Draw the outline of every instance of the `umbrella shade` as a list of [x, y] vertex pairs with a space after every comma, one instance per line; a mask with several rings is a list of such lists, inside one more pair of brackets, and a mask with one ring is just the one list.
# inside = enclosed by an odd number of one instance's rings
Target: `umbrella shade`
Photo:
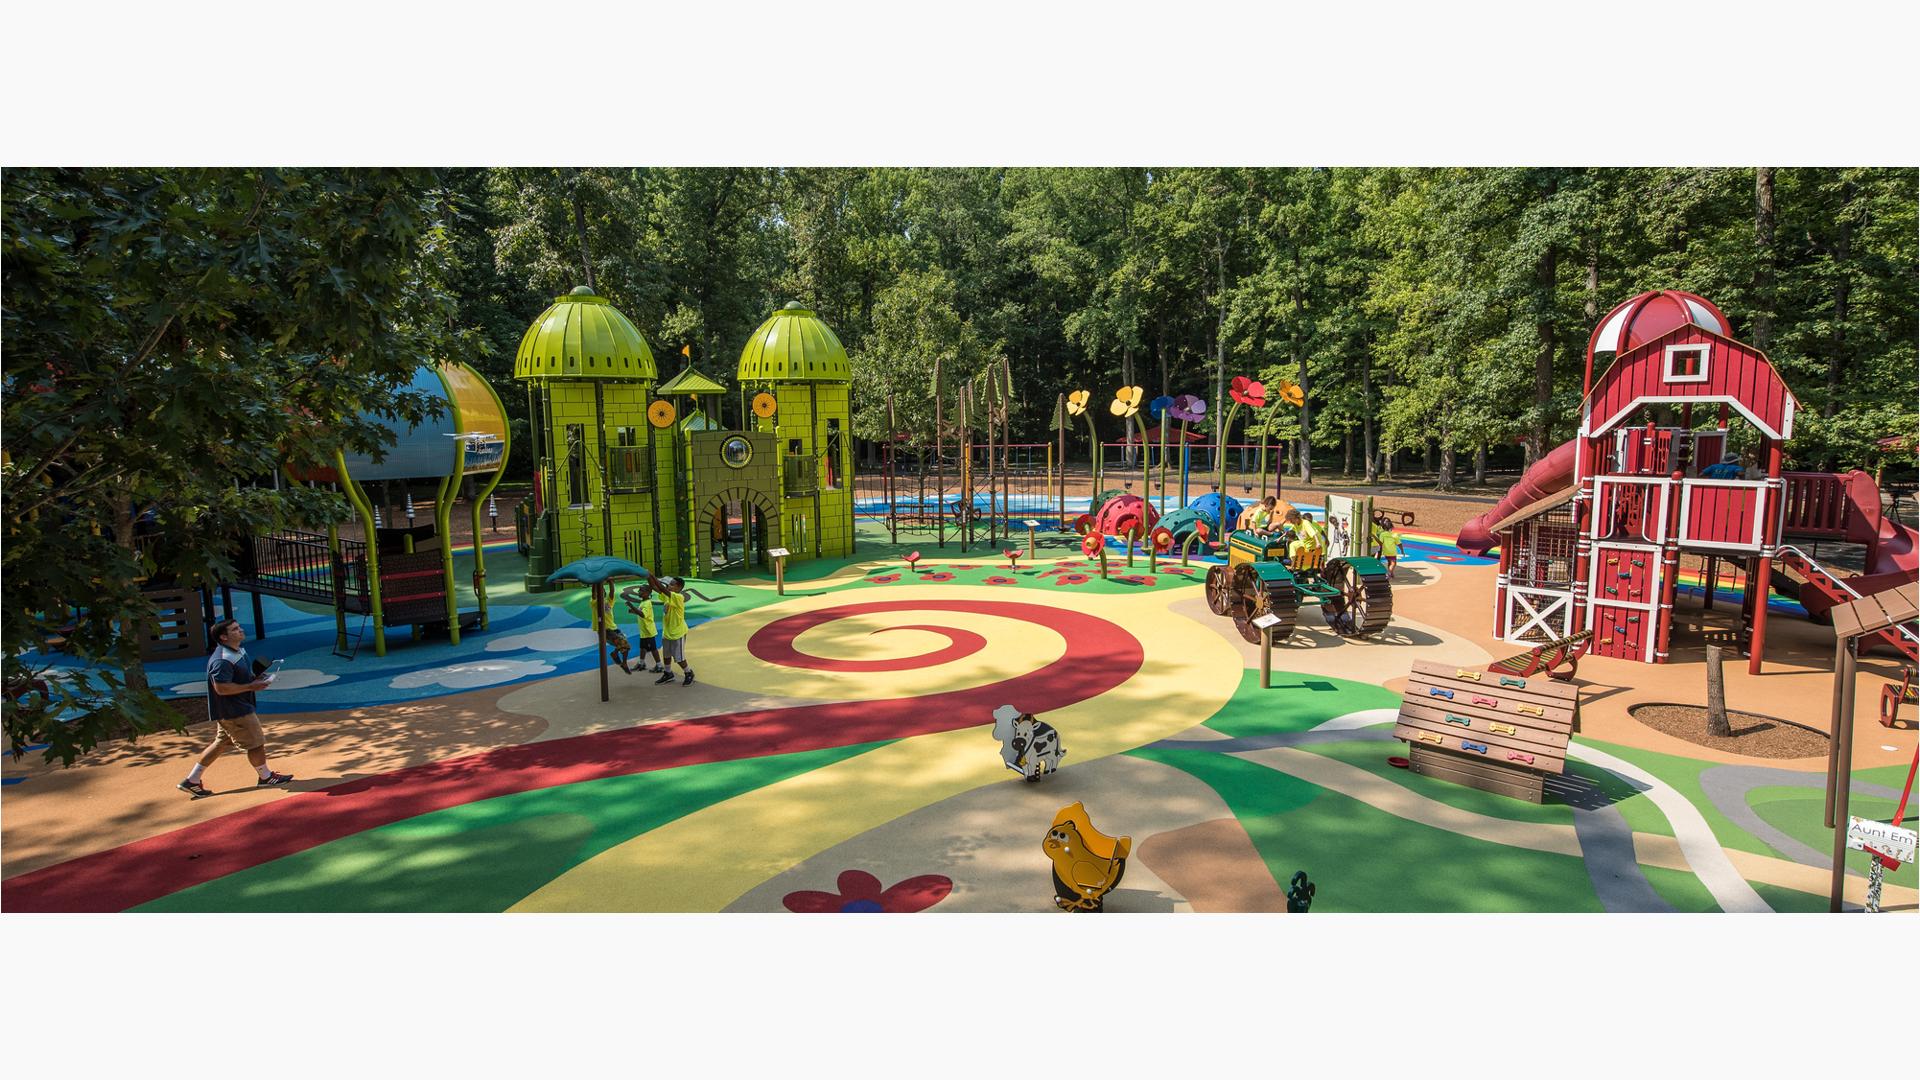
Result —
[[587, 585], [596, 585], [616, 577], [646, 577], [651, 575], [647, 569], [629, 561], [609, 556], [589, 556], [569, 563], [550, 574], [546, 579], [550, 584], [565, 579], [572, 579]]

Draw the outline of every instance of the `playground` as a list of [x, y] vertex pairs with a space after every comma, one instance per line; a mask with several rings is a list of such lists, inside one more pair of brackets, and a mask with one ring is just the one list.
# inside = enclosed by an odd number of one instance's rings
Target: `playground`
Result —
[[[740, 428], [691, 426], [649, 405], [652, 358], [632, 340], [634, 425], [574, 426], [566, 400], [615, 401], [617, 387], [541, 367], [539, 320], [523, 345], [523, 369], [550, 418], [533, 490], [512, 529], [480, 523], [506, 453], [456, 409], [415, 442], [435, 453], [384, 467], [402, 491], [369, 498], [365, 462], [305, 480], [345, 486], [375, 543], [314, 533], [305, 569], [257, 564], [217, 602], [249, 626], [250, 651], [284, 665], [257, 701], [283, 788], [209, 771], [210, 797], [186, 798], [174, 785], [212, 726], [104, 745], [68, 769], [26, 758], [4, 766], [4, 905], [9, 911], [550, 912], [1714, 912], [1916, 911], [1913, 861], [1836, 848], [1833, 812], [1903, 828], [1913, 822], [1912, 613], [1844, 640], [1853, 685], [1836, 683], [1836, 628], [1855, 601], [1913, 586], [1913, 530], [1852, 477], [1773, 478], [1756, 483], [1699, 478], [1725, 430], [1629, 424], [1634, 408], [1664, 397], [1651, 381], [1578, 451], [1547, 458], [1457, 538], [1403, 524], [1364, 498], [1299, 496], [1288, 524], [1255, 516], [1267, 475], [1187, 479], [1184, 504], [1144, 458], [1139, 491], [1070, 497], [1062, 458], [1031, 505], [1009, 500], [1006, 461], [987, 449], [976, 486], [971, 433], [933, 496], [853, 498], [850, 447], [822, 439], [835, 398], [798, 374], [806, 351], [839, 348], [803, 308], [777, 311], [742, 357], [742, 380], [784, 334], [799, 342]], [[625, 554], [680, 571], [686, 595], [688, 677], [607, 666], [586, 563]], [[1633, 300], [1600, 396], [1642, 351], [1692, 344], [1701, 372], [1738, 343], [1658, 294]], [[1741, 724], [1719, 738], [1643, 718], [1702, 702], [1709, 646], [1752, 657], [1724, 668], [1724, 699]], [[205, 693], [203, 652], [177, 649], [146, 662], [150, 684], [195, 708]], [[418, 476], [436, 477], [435, 526], [408, 530], [394, 521]], [[1865, 547], [1863, 573], [1841, 573], [1782, 541]], [[464, 537], [448, 530], [454, 482], [481, 479]], [[639, 460], [626, 486], [586, 467], [624, 452]], [[1235, 407], [1266, 408], [1265, 387], [1235, 382]], [[449, 400], [487, 400], [454, 372]], [[420, 628], [381, 637], [382, 610]], [[1784, 549], [1796, 574], [1776, 577], [1765, 561]], [[1630, 325], [1663, 298], [1666, 323]], [[1147, 404], [1123, 387], [1113, 414]]]

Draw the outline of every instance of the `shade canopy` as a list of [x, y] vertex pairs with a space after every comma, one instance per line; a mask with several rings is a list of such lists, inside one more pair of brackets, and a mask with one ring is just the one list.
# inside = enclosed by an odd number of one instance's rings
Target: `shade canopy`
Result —
[[650, 572], [645, 568], [626, 560], [609, 556], [590, 556], [569, 563], [550, 574], [546, 579], [548, 583], [557, 583], [563, 580], [574, 580], [589, 586], [601, 584], [610, 579], [626, 577], [650, 577]]

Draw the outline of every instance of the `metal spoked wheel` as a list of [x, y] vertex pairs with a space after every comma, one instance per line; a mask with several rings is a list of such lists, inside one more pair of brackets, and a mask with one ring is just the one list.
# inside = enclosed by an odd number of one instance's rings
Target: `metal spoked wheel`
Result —
[[1228, 575], [1229, 568], [1224, 565], [1215, 565], [1209, 568], [1205, 582], [1205, 589], [1208, 606], [1212, 613], [1219, 616], [1225, 616], [1231, 614], [1233, 598]]
[[1385, 574], [1363, 574], [1346, 560], [1328, 560], [1322, 573], [1322, 580], [1338, 589], [1338, 595], [1322, 603], [1322, 611], [1328, 625], [1343, 637], [1357, 638], [1370, 636], [1385, 628], [1391, 619], [1392, 607], [1391, 587]]
[[1291, 581], [1264, 582], [1252, 566], [1236, 567], [1231, 580], [1234, 592], [1232, 612], [1236, 628], [1246, 641], [1259, 645], [1263, 631], [1253, 623], [1255, 619], [1268, 614], [1277, 615], [1280, 621], [1273, 626], [1274, 641], [1283, 641], [1291, 635], [1297, 622], [1298, 592]]

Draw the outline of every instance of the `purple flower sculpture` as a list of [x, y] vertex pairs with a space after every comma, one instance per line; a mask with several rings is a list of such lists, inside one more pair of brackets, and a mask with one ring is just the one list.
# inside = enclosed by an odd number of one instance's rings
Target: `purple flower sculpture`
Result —
[[1195, 396], [1182, 394], [1176, 397], [1168, 408], [1169, 415], [1174, 419], [1186, 423], [1198, 423], [1203, 420], [1207, 409], [1207, 402]]

